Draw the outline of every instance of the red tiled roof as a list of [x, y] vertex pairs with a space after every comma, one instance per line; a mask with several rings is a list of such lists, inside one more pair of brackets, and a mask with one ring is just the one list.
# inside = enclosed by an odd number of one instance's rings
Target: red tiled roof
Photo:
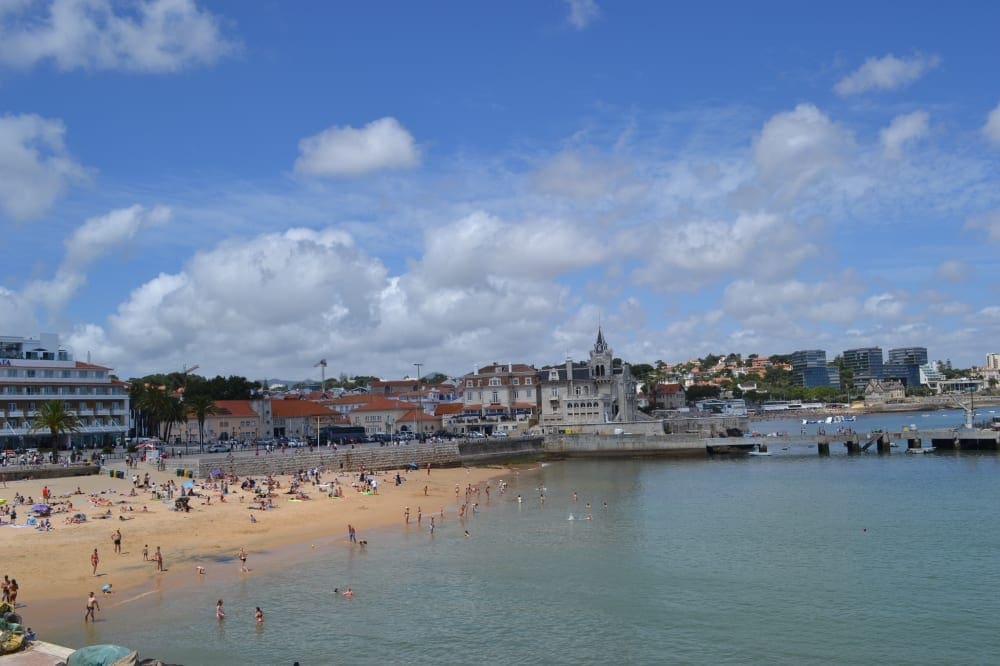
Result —
[[378, 396], [373, 396], [372, 399], [365, 404], [355, 409], [354, 412], [369, 411], [406, 410], [412, 409], [416, 406], [406, 402], [386, 398]]
[[319, 404], [307, 401], [291, 401], [277, 400], [271, 402], [272, 415], [279, 418], [325, 417], [333, 415], [332, 411]]
[[464, 407], [462, 403], [441, 403], [436, 406], [435, 410], [435, 414], [439, 416], [449, 415], [461, 413], [463, 411]]
[[220, 401], [214, 401], [214, 405], [219, 412], [218, 416], [257, 417], [258, 415], [252, 408], [249, 400], [222, 400]]
[[110, 370], [111, 368], [103, 366], [87, 363], [76, 361], [74, 366], [78, 369], [91, 369], [106, 370]]
[[428, 414], [420, 409], [412, 409], [397, 419], [397, 423], [409, 421], [435, 421], [439, 419], [439, 417], [431, 414]]

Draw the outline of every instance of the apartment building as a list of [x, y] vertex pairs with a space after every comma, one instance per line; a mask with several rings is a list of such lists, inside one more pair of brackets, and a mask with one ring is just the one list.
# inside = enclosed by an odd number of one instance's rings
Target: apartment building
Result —
[[110, 368], [74, 360], [72, 352], [61, 345], [56, 334], [42, 334], [36, 338], [0, 336], [0, 447], [15, 449], [48, 445], [50, 434], [33, 430], [32, 423], [39, 407], [45, 401], [59, 400], [79, 418], [79, 432], [65, 434], [59, 444], [61, 448], [76, 447], [95, 447], [113, 443], [126, 436], [128, 428], [129, 397], [125, 383], [112, 378]]

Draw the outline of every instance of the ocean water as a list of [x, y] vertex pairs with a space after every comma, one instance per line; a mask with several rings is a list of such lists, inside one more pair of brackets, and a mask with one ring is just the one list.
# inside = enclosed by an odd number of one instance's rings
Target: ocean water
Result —
[[[281, 566], [243, 576], [210, 573], [194, 583], [155, 592], [103, 613], [96, 626], [73, 622], [40, 637], [61, 644], [118, 643], [139, 649], [142, 656], [188, 665], [389, 663], [420, 664], [514, 663], [741, 664], [964, 664], [995, 663], [1000, 650], [996, 619], [1000, 614], [1000, 570], [994, 565], [1000, 549], [1000, 458], [995, 454], [817, 456], [814, 448], [792, 447], [773, 456], [678, 460], [562, 461], [507, 477], [508, 493], [480, 499], [480, 511], [460, 522], [452, 508], [432, 536], [425, 525], [366, 534], [370, 544], [363, 552], [344, 543], [339, 523], [317, 527], [316, 546], [259, 556], [283, 559]], [[223, 597], [228, 615], [221, 624], [214, 619], [214, 603]], [[334, 595], [334, 587], [354, 589], [353, 600]], [[253, 607], [265, 610], [264, 626], [254, 625]], [[237, 571], [233, 560], [218, 565]]]

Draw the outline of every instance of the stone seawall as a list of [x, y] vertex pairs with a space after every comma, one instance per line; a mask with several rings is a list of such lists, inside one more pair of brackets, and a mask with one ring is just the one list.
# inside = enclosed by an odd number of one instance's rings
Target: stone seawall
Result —
[[[311, 451], [301, 448], [266, 454], [237, 454], [231, 460], [226, 456], [197, 459], [193, 457], [185, 459], [176, 459], [174, 469], [189, 470], [198, 478], [207, 478], [216, 468], [242, 476], [263, 476], [267, 474], [286, 474], [316, 467], [336, 471], [341, 469], [352, 472], [362, 467], [371, 470], [403, 469], [412, 463], [423, 469], [428, 463], [435, 467], [444, 467], [512, 460], [544, 454], [543, 439], [539, 437], [512, 437], [425, 443], [413, 442], [396, 446], [378, 446], [366, 445], [352, 449], [341, 447], [336, 450], [324, 448]], [[182, 462], [188, 462], [187, 467], [181, 467]]]
[[100, 465], [80, 464], [75, 464], [67, 466], [47, 464], [45, 465], [27, 465], [23, 466], [17, 465], [0, 468], [0, 481], [37, 480], [93, 475], [101, 473]]
[[[707, 456], [706, 440], [696, 436], [679, 436], [663, 435], [655, 436], [628, 434], [613, 435], [551, 435], [546, 437], [544, 449], [546, 454], [557, 456], [580, 457], [651, 456]], [[717, 438], [710, 441], [724, 443], [727, 438]]]

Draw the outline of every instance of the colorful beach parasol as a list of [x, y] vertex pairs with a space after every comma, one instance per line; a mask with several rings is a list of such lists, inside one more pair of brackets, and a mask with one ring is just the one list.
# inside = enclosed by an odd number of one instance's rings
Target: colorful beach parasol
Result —
[[32, 506], [31, 511], [37, 513], [46, 513], [50, 512], [51, 508], [48, 504], [38, 503]]

